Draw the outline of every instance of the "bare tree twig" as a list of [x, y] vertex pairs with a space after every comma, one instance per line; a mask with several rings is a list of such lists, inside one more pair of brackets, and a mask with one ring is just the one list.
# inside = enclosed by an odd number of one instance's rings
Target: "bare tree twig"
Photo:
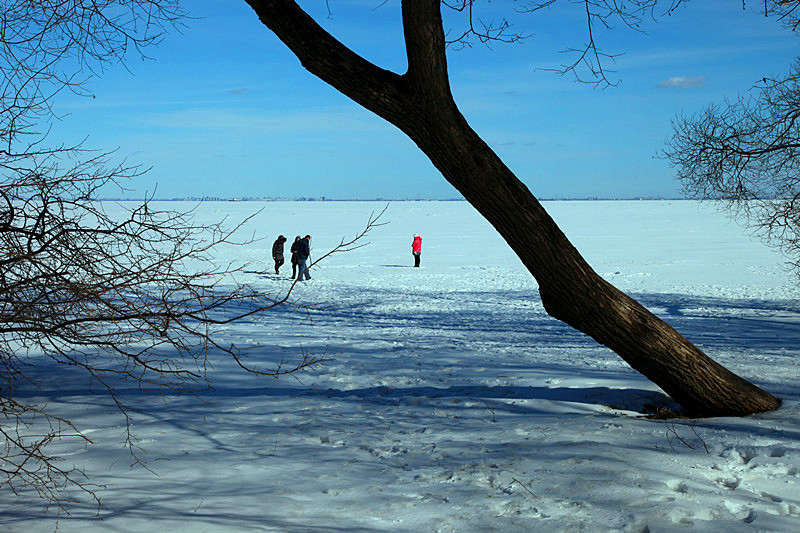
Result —
[[512, 478], [512, 484], [516, 483], [522, 487], [528, 493], [535, 498], [538, 498], [527, 486], [515, 478]]

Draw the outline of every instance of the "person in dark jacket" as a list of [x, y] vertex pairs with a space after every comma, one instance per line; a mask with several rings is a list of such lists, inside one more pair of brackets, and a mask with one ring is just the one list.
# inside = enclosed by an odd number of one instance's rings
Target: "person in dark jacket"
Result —
[[297, 245], [301, 238], [298, 234], [295, 239], [293, 243], [290, 248], [291, 255], [292, 271], [292, 277], [293, 279], [297, 277], [297, 272], [296, 272], [298, 264], [297, 251]]
[[297, 246], [298, 272], [297, 279], [301, 281], [304, 276], [305, 280], [312, 279], [308, 272], [307, 262], [310, 256], [310, 244], [311, 236], [307, 234], [304, 238], [297, 242]]
[[275, 264], [275, 271], [278, 275], [280, 266], [284, 264], [284, 244], [287, 239], [283, 235], [279, 235], [279, 236], [273, 244], [272, 249], [272, 256], [274, 260]]

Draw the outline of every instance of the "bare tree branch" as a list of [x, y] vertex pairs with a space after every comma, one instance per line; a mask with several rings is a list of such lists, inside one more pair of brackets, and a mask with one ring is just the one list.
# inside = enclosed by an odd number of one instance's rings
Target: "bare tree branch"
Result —
[[[140, 175], [142, 169], [112, 163], [113, 154], [90, 152], [79, 147], [47, 146], [47, 121], [56, 116], [51, 101], [62, 90], [88, 95], [87, 80], [114, 63], [123, 63], [130, 51], [141, 57], [184, 17], [177, 0], [9, 0], [0, 7], [0, 414], [0, 486], [16, 493], [31, 489], [66, 513], [62, 490], [75, 486], [99, 502], [95, 487], [75, 468], [63, 467], [46, 449], [55, 440], [69, 438], [92, 444], [73, 422], [53, 415], [41, 406], [22, 403], [13, 398], [21, 382], [31, 381], [31, 369], [45, 360], [79, 369], [106, 390], [126, 422], [126, 442], [134, 461], [140, 463], [128, 408], [115, 387], [124, 380], [187, 394], [206, 382], [209, 353], [228, 355], [243, 371], [266, 376], [280, 377], [325, 361], [326, 355], [304, 353], [298, 362], [281, 362], [273, 368], [255, 368], [247, 363], [245, 348], [219, 340], [223, 327], [284, 304], [307, 307], [290, 299], [294, 283], [275, 295], [239, 280], [246, 265], [219, 262], [219, 246], [246, 246], [253, 241], [236, 237], [237, 231], [248, 221], [199, 223], [192, 212], [155, 210], [149, 199], [132, 207], [106, 211], [107, 204], [96, 200], [102, 190]], [[344, 239], [330, 254], [352, 249], [379, 221], [371, 216], [365, 229], [351, 240]]]
[[530, 35], [521, 34], [511, 30], [512, 25], [507, 18], [503, 17], [498, 22], [494, 21], [485, 22], [476, 12], [474, 0], [462, 0], [454, 1], [442, 0], [442, 6], [466, 15], [466, 23], [464, 29], [454, 32], [453, 36], [446, 39], [447, 45], [459, 48], [472, 47], [471, 38], [477, 39], [479, 43], [486, 45], [496, 42], [507, 43], [515, 43], [530, 37]]
[[674, 132], [663, 154], [675, 168], [686, 194], [694, 198], [720, 200], [727, 209], [768, 243], [781, 250], [796, 273], [800, 274], [800, 60], [797, 60], [787, 75], [779, 79], [765, 78], [755, 86], [750, 96], [720, 105], [714, 105], [695, 115], [682, 116], [673, 121]]

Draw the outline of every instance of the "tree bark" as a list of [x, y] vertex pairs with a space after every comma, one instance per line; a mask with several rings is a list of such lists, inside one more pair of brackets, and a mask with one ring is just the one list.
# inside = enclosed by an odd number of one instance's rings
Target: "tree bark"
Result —
[[264, 24], [298, 57], [307, 70], [366, 108], [398, 127], [418, 145], [444, 177], [487, 219], [513, 249], [537, 281], [546, 312], [612, 349], [635, 369], [662, 388], [691, 416], [743, 415], [776, 409], [781, 401], [718, 364], [664, 322], [599, 276], [585, 261], [533, 195], [468, 124], [455, 103], [450, 90], [439, 0], [406, 0], [401, 4], [408, 61], [408, 73], [400, 75], [378, 68], [339, 43], [291, 0], [247, 0]]

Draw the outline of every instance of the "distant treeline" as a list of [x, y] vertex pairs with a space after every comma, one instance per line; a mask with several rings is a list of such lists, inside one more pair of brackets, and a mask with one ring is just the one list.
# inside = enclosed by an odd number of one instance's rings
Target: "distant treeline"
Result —
[[[146, 201], [185, 201], [248, 202], [254, 201], [261, 202], [373, 202], [377, 201], [382, 202], [457, 202], [466, 201], [462, 198], [435, 199], [417, 198], [347, 198], [335, 199], [323, 197], [312, 198], [308, 197], [286, 198], [261, 197], [174, 197], [172, 198], [147, 198]], [[691, 200], [687, 197], [584, 197], [580, 198], [539, 198], [540, 201], [668, 201]], [[145, 198], [98, 198], [102, 201], [145, 201]]]

